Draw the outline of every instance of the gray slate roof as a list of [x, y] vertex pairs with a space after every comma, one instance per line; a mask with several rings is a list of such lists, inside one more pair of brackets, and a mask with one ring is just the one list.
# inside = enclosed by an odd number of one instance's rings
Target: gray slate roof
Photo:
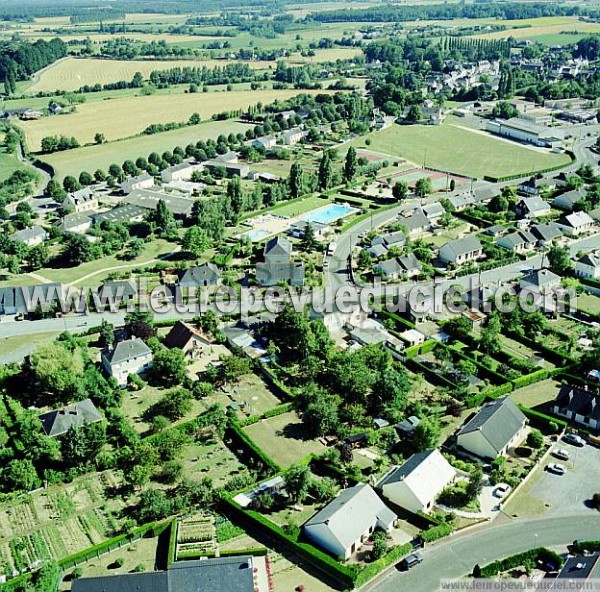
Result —
[[11, 234], [9, 238], [14, 241], [26, 241], [33, 238], [41, 237], [45, 240], [47, 237], [47, 233], [44, 228], [38, 225], [18, 231]]
[[482, 249], [482, 246], [478, 238], [474, 235], [467, 235], [465, 237], [451, 241], [445, 244], [441, 249], [446, 252], [451, 251], [456, 257]]
[[531, 227], [531, 232], [538, 240], [545, 241], [550, 241], [563, 235], [562, 231], [559, 225], [554, 222], [547, 222], [549, 223], [538, 224]]
[[103, 420], [102, 416], [89, 398], [65, 407], [42, 414], [39, 418], [42, 424], [42, 427], [47, 436], [55, 437], [66, 433], [70, 427], [75, 426], [79, 427], [85, 424], [95, 423]]
[[256, 264], [256, 278], [259, 283], [264, 286], [272, 286], [281, 281], [289, 282], [293, 285], [302, 285], [304, 281], [304, 264], [301, 262], [295, 262], [292, 261], [283, 263], [273, 263], [265, 262]]
[[112, 365], [118, 364], [135, 358], [150, 354], [151, 350], [142, 339], [136, 338], [125, 341], [122, 341], [117, 343], [113, 351], [105, 354], [105, 355]]
[[282, 236], [277, 236], [267, 241], [264, 248], [264, 256], [266, 260], [270, 256], [284, 257], [283, 256], [291, 257], [292, 249], [292, 245], [290, 241], [286, 238]]
[[208, 285], [217, 283], [221, 277], [221, 273], [218, 267], [211, 263], [209, 263], [204, 265], [187, 269], [180, 280], [179, 285], [184, 288], [202, 286], [208, 283]]
[[501, 451], [506, 445], [521, 429], [526, 419], [525, 415], [521, 412], [512, 400], [508, 396], [500, 399], [486, 403], [473, 418], [460, 428], [458, 436], [474, 432], [479, 431], [495, 450]]
[[99, 577], [77, 579], [72, 583], [72, 592], [254, 592], [254, 583], [252, 561], [252, 557], [232, 557], [226, 558], [176, 562], [167, 571]]
[[389, 524], [395, 520], [396, 516], [383, 502], [369, 485], [362, 483], [353, 487], [342, 490], [339, 496], [304, 524], [305, 528], [313, 525], [326, 524], [334, 538], [345, 548], [352, 544], [373, 525], [377, 523], [383, 524]]

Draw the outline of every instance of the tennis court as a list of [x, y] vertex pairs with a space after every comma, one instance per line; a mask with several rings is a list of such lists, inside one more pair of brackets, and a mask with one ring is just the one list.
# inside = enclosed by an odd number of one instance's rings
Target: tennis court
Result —
[[450, 187], [451, 180], [454, 180], [456, 188], [469, 182], [468, 178], [456, 175], [448, 174], [442, 172], [419, 168], [415, 168], [405, 171], [401, 171], [392, 175], [388, 175], [384, 178], [378, 179], [382, 183], [386, 182], [390, 177], [393, 185], [397, 181], [405, 181], [412, 190], [417, 182], [420, 178], [430, 177], [434, 191], [443, 191]]

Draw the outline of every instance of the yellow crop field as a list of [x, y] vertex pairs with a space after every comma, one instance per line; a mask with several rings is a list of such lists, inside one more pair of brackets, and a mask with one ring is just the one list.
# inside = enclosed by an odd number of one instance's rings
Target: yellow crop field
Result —
[[40, 151], [42, 137], [62, 134], [76, 137], [80, 144], [93, 143], [96, 132], [103, 132], [108, 142], [141, 133], [149, 124], [186, 121], [195, 112], [199, 113], [203, 120], [209, 120], [213, 114], [221, 112], [247, 108], [259, 102], [266, 104], [277, 100], [285, 100], [300, 93], [296, 89], [275, 90], [217, 92], [192, 94], [135, 96], [86, 103], [78, 106], [75, 113], [45, 117], [38, 120], [21, 122], [30, 151]]
[[[140, 72], [144, 77], [148, 77], [152, 70], [164, 70], [176, 67], [208, 67], [223, 66], [230, 62], [223, 60], [177, 60], [161, 61], [139, 60], [135, 61], [115, 60], [106, 60], [94, 58], [74, 58], [70, 57], [59, 61], [37, 74], [32, 83], [26, 90], [31, 93], [44, 92], [51, 92], [57, 90], [74, 91], [85, 85], [101, 84], [122, 81], [130, 81], [136, 72]], [[275, 62], [255, 61], [247, 63], [254, 69], [275, 68]]]

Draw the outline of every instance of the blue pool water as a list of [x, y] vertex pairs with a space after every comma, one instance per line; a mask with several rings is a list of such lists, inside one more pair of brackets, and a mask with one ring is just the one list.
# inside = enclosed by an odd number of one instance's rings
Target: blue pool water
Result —
[[331, 204], [310, 212], [301, 217], [301, 220], [308, 222], [315, 222], [323, 224], [329, 224], [351, 213], [358, 211], [357, 209], [347, 205], [341, 204]]
[[272, 233], [268, 231], [263, 229], [256, 229], [242, 234], [243, 237], [248, 239], [252, 241], [257, 241]]

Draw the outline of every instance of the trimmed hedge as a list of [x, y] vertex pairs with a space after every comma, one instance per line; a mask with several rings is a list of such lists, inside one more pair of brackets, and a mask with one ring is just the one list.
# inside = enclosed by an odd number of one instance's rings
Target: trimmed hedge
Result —
[[354, 584], [356, 589], [365, 584], [386, 568], [397, 562], [412, 551], [412, 545], [409, 543], [406, 544], [392, 547], [386, 555], [366, 566], [358, 575]]
[[[264, 547], [252, 547], [254, 548], [242, 549], [221, 550], [219, 554], [220, 557], [229, 557], [253, 555], [254, 556], [264, 556], [268, 554], [268, 549]], [[178, 554], [177, 559], [178, 561], [185, 560], [195, 560], [203, 558], [214, 558], [216, 553], [204, 552], [185, 552]]]
[[270, 387], [274, 390], [276, 395], [280, 398], [287, 401], [291, 400], [294, 396], [292, 392], [287, 385], [283, 384], [279, 379], [272, 371], [272, 370], [263, 364], [260, 364], [259, 368], [264, 378]]
[[521, 173], [497, 177], [486, 175], [484, 176], [484, 180], [489, 181], [495, 183], [514, 180], [527, 177], [531, 177], [536, 175], [540, 173], [544, 173], [556, 171], [564, 168], [570, 165], [575, 159], [575, 155], [570, 151], [566, 150], [565, 152], [569, 157], [571, 159], [569, 163], [559, 165], [526, 173]]
[[572, 550], [576, 553], [582, 554], [584, 551], [593, 552], [600, 551], [600, 540], [593, 541], [579, 541], [572, 545]]
[[293, 405], [292, 401], [287, 403], [284, 403], [268, 410], [261, 414], [256, 414], [248, 417], [241, 421], [240, 424], [241, 427], [246, 427], [250, 425], [254, 424], [262, 420], [281, 415], [288, 412], [293, 410]]
[[530, 561], [547, 563], [551, 563], [555, 564], [557, 569], [563, 566], [563, 560], [561, 556], [551, 550], [541, 547], [510, 556], [501, 560], [493, 562], [481, 568], [481, 576], [485, 578], [490, 578], [496, 576], [501, 572], [521, 566], [526, 561]]
[[426, 530], [420, 533], [420, 535], [423, 541], [429, 543], [449, 535], [454, 531], [451, 525], [447, 523], [443, 523], [436, 526], [433, 526]]
[[341, 564], [333, 558], [309, 544], [300, 542], [288, 534], [280, 527], [269, 520], [261, 514], [252, 510], [245, 510], [238, 504], [230, 498], [224, 497], [222, 501], [230, 512], [244, 525], [256, 528], [265, 531], [280, 543], [318, 569], [345, 586], [353, 587], [357, 577], [357, 571]]
[[530, 421], [531, 421], [532, 425], [536, 425], [545, 427], [549, 427], [549, 423], [553, 423], [559, 426], [568, 427], [568, 422], [563, 419], [556, 418], [533, 409], [526, 407], [519, 403], [518, 407]]
[[167, 557], [167, 567], [173, 564], [177, 559], [177, 545], [178, 523], [175, 517], [170, 524], [169, 543]]
[[527, 386], [546, 379], [549, 377], [549, 372], [545, 369], [540, 369], [530, 374], [511, 380], [513, 386], [513, 390]]
[[402, 325], [403, 329], [415, 329], [415, 324], [402, 317], [395, 313], [390, 312], [384, 308], [374, 308], [380, 316], [385, 319], [392, 319], [398, 324]]
[[438, 341], [434, 339], [427, 339], [424, 343], [417, 345], [409, 347], [402, 351], [402, 355], [409, 359], [413, 358], [418, 355], [425, 354], [431, 352], [435, 348], [438, 343]]
[[226, 435], [244, 448], [249, 455], [262, 464], [266, 473], [279, 473], [282, 469], [244, 432], [237, 418], [230, 416]]

